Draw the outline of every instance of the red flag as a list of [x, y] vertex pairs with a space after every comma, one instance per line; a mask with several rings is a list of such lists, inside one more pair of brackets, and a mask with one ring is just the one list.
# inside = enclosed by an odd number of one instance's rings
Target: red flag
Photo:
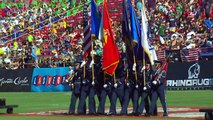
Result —
[[104, 5], [103, 14], [102, 13], [103, 17], [103, 34], [104, 38], [103, 43], [103, 71], [108, 74], [111, 75], [113, 75], [115, 71], [115, 69], [116, 69], [119, 62], [119, 52], [115, 42], [113, 33], [112, 28], [111, 21], [109, 15], [107, 6], [106, 1], [104, 1]]

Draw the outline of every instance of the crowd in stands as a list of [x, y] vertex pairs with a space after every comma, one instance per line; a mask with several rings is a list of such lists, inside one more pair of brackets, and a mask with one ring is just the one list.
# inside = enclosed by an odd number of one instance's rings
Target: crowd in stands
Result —
[[[71, 28], [71, 26], [66, 24], [66, 17], [73, 13], [69, 13], [70, 9], [70, 5], [68, 0], [65, 2], [61, 2], [59, 1], [55, 3], [50, 3], [40, 2], [30, 4], [27, 9], [20, 8], [15, 5], [11, 5], [10, 7], [6, 6], [7, 7], [2, 7], [4, 11], [9, 9], [6, 15], [2, 14], [0, 26], [1, 26], [0, 36], [1, 51], [0, 49], [1, 55], [1, 63], [10, 63], [16, 65], [22, 63], [41, 63], [51, 62], [51, 64], [54, 64], [52, 58], [67, 58], [65, 57], [59, 57], [62, 53], [58, 51], [64, 50], [66, 45], [67, 51], [70, 51], [70, 44], [67, 44], [70, 40], [70, 34], [74, 27]], [[82, 29], [79, 25], [80, 30], [76, 28], [77, 31], [81, 31]], [[43, 67], [51, 67], [49, 66], [43, 65]], [[43, 56], [41, 59], [36, 57]], [[1, 6], [4, 6], [3, 3], [1, 3]], [[4, 3], [5, 5], [10, 3]], [[76, 36], [71, 36], [72, 37]]]
[[[213, 33], [213, 5], [211, 1], [212, 0], [206, 0], [202, 1], [198, 0], [170, 0], [163, 2], [158, 2], [157, 4], [153, 4], [152, 1], [154, 0], [150, 0], [149, 2], [148, 0], [148, 7], [147, 7], [149, 12], [147, 16], [149, 17], [149, 22], [151, 29], [152, 33], [156, 33], [157, 34], [152, 34], [154, 39], [160, 37], [160, 42], [156, 42], [156, 50], [168, 48], [166, 49], [182, 49], [186, 48], [187, 49], [199, 47], [211, 47], [212, 45]], [[162, 38], [161, 37], [169, 38], [169, 39], [164, 42]], [[164, 46], [160, 45], [158, 44], [164, 44]]]
[[[155, 3], [156, 0], [148, 0], [146, 5], [147, 7], [147, 14], [149, 21], [149, 27], [151, 34], [149, 35], [152, 39], [154, 43], [155, 49], [156, 51], [169, 50], [183, 50], [194, 49], [198, 48], [197, 52], [199, 53], [201, 48], [212, 47], [213, 37], [213, 2], [210, 0], [159, 0]], [[213, 53], [213, 50], [210, 50], [212, 57]], [[140, 8], [140, 5], [136, 6]]]
[[[74, 4], [70, 5], [69, 0], [59, 0], [54, 4], [51, 2], [46, 2], [39, 1], [33, 4], [28, 5], [28, 6], [23, 3], [16, 3], [7, 6], [0, 2], [1, 11], [4, 10], [4, 11], [0, 19], [0, 62], [3, 68], [11, 69], [33, 67], [57, 67], [70, 65], [77, 59], [82, 59], [83, 49], [82, 51], [83, 35], [83, 27], [81, 22], [75, 26], [68, 24], [67, 16], [72, 14], [68, 10], [74, 11], [72, 8], [81, 4], [78, 1]], [[178, 50], [200, 48], [213, 47], [213, 4], [211, 0], [146, 0], [146, 12], [148, 19], [148, 26], [149, 33], [148, 35], [150, 40], [153, 44], [156, 51], [169, 50]], [[113, 21], [113, 28], [117, 44], [120, 50], [124, 52], [125, 44], [122, 40], [122, 18], [121, 21]], [[102, 44], [100, 40], [95, 40], [95, 44], [94, 49], [96, 54], [101, 55], [102, 51]], [[140, 19], [140, 8], [142, 7], [141, 3], [135, 0], [135, 9], [138, 14], [138, 18]]]

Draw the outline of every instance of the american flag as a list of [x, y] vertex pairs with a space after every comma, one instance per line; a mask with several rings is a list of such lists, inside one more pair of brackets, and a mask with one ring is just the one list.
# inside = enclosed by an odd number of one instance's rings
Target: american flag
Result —
[[160, 51], [156, 51], [158, 60], [162, 61], [163, 62], [167, 61], [166, 60], [165, 50], [158, 50]]
[[183, 49], [181, 52], [181, 56], [182, 62], [187, 62], [198, 61], [199, 57], [199, 49], [197, 48], [193, 49]]
[[90, 54], [91, 48], [91, 42], [92, 44], [91, 37], [91, 33], [90, 24], [87, 23], [89, 23], [88, 20], [89, 22], [88, 16], [88, 12], [87, 10], [88, 6], [85, 2], [84, 0], [83, 18], [83, 24], [84, 28], [83, 35], [84, 35], [83, 42], [84, 56], [85, 57], [86, 57]]

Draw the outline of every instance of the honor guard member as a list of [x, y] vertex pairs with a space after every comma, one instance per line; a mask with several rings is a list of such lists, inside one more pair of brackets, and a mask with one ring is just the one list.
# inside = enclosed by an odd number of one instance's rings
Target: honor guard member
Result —
[[127, 77], [125, 82], [126, 82], [124, 90], [124, 95], [123, 102], [121, 110], [121, 113], [119, 114], [123, 115], [127, 115], [128, 114], [127, 110], [129, 105], [130, 98], [132, 100], [133, 104], [133, 110], [131, 114], [133, 115], [137, 113], [138, 101], [138, 94], [136, 90], [135, 90], [137, 86], [137, 81], [135, 77], [136, 64], [133, 64], [133, 68], [128, 67], [130, 68], [127, 71]]
[[[133, 95], [134, 94], [132, 99], [133, 101], [133, 112], [130, 114], [135, 115], [137, 115], [138, 112], [137, 112], [139, 104], [139, 97], [141, 96], [142, 90], [142, 88], [143, 84], [142, 86], [143, 75], [141, 71], [144, 69], [142, 65], [142, 61], [140, 60], [137, 61], [137, 66], [135, 65], [133, 65], [133, 71], [135, 82], [135, 87], [133, 91]], [[135, 67], [137, 68], [134, 68]]]
[[142, 62], [142, 60], [138, 60], [137, 63], [137, 68], [136, 66], [137, 70], [136, 68], [137, 72], [137, 79], [135, 87], [135, 91], [138, 95], [138, 100], [141, 95], [142, 95], [143, 81], [143, 70], [145, 70], [145, 67], [143, 67]]
[[[80, 68], [82, 69], [82, 73], [83, 77], [82, 81], [81, 92], [79, 103], [77, 113], [80, 114], [86, 114], [86, 99], [89, 94], [89, 91], [91, 79], [92, 74], [91, 76], [91, 67], [90, 69], [89, 64], [91, 60], [91, 58], [88, 58], [87, 62], [85, 61], [82, 62]], [[85, 68], [85, 74], [84, 72], [83, 73], [84, 70]], [[84, 77], [84, 73], [85, 75]]]
[[105, 114], [105, 104], [107, 96], [108, 96], [108, 97], [110, 101], [110, 109], [112, 109], [111, 107], [114, 105], [111, 105], [115, 103], [112, 103], [112, 98], [111, 100], [112, 96], [112, 92], [114, 88], [114, 81], [113, 77], [107, 74], [104, 74], [104, 83], [103, 88], [101, 92], [100, 100], [97, 112], [97, 114], [101, 114], [101, 115]]
[[150, 110], [149, 114], [152, 115], [154, 115], [154, 109], [157, 103], [157, 100], [159, 96], [163, 109], [164, 113], [163, 112], [163, 116], [168, 116], [167, 106], [166, 103], [165, 92], [165, 88], [164, 81], [166, 76], [166, 72], [167, 71], [163, 70], [162, 66], [162, 62], [160, 61], [155, 61], [155, 69], [157, 70], [154, 70], [154, 78], [152, 82], [152, 97]]
[[[93, 61], [91, 61], [90, 66], [91, 68], [93, 63], [94, 65], [94, 78], [90, 78], [93, 79], [90, 86], [89, 93], [89, 114], [92, 115], [96, 114], [96, 105], [95, 96], [96, 94], [100, 103], [101, 98], [100, 100], [100, 98], [102, 89], [103, 89], [104, 82], [103, 77], [104, 79], [104, 74], [102, 70], [102, 66], [101, 57], [96, 55], [94, 60], [94, 64]], [[90, 72], [91, 74], [93, 73], [91, 72]]]
[[125, 76], [126, 78], [124, 67], [125, 69], [124, 63], [125, 62], [121, 59], [119, 63], [117, 69], [116, 67], [115, 75], [113, 79], [114, 79], [114, 88], [112, 92], [112, 97], [110, 110], [108, 114], [108, 115], [112, 115], [117, 114], [116, 109], [117, 98], [119, 98], [119, 101], [122, 108], [122, 106], [124, 94]]
[[[141, 101], [138, 108], [138, 114], [136, 115], [141, 115], [143, 112], [145, 106], [146, 114], [145, 114], [146, 116], [149, 112], [149, 108], [150, 104], [149, 104], [150, 102], [148, 101], [151, 101], [151, 88], [153, 77], [153, 70], [151, 68], [151, 64], [149, 63], [147, 63], [145, 68], [143, 66], [143, 68], [142, 68], [140, 72], [143, 74], [144, 70], [145, 69], [145, 83], [144, 84], [144, 80], [143, 81], [143, 89], [141, 97]], [[154, 115], [157, 115], [157, 105], [155, 106]], [[143, 80], [144, 78], [142, 78]]]
[[75, 114], [75, 107], [77, 99], [78, 99], [80, 98], [81, 86], [82, 73], [82, 69], [80, 68], [80, 64], [82, 63], [78, 62], [75, 64], [74, 71], [72, 74], [72, 76], [71, 76], [67, 79], [72, 79], [71, 82], [71, 90], [72, 92], [70, 105], [69, 112], [69, 114]]

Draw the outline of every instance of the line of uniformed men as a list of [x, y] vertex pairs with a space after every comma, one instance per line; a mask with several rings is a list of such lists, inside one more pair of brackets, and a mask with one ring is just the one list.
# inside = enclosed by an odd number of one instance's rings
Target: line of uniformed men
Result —
[[[142, 64], [140, 61], [130, 67], [125, 60], [122, 60], [121, 59], [115, 72], [115, 76], [111, 76], [106, 74], [102, 71], [101, 57], [96, 56], [94, 61], [91, 60], [91, 58], [88, 58], [87, 62], [77, 63], [73, 69], [70, 69], [70, 74], [74, 75], [70, 83], [72, 92], [70, 105], [69, 110], [69, 114], [74, 114], [105, 115], [129, 115], [127, 114], [136, 115], [142, 115], [145, 107], [146, 112], [145, 115], [157, 115], [157, 100], [159, 97], [164, 111], [163, 116], [168, 116], [167, 105], [166, 107], [165, 90], [164, 81], [166, 73], [162, 68], [162, 63], [156, 60], [154, 68], [148, 62], [144, 68]], [[109, 112], [105, 113], [105, 106], [107, 95], [110, 101], [110, 105]], [[129, 113], [128, 110], [130, 99], [132, 102], [133, 108], [132, 113]], [[117, 98], [119, 102], [121, 107], [120, 113], [116, 108]], [[88, 114], [86, 111], [86, 100], [88, 97]], [[92, 65], [94, 65], [94, 77], [92, 77]], [[97, 95], [98, 101], [98, 106], [96, 106], [95, 96]], [[77, 102], [77, 98], [79, 101], [76, 111], [75, 107]], [[145, 69], [145, 82], [143, 72]], [[85, 76], [84, 73], [84, 65], [85, 67]]]

